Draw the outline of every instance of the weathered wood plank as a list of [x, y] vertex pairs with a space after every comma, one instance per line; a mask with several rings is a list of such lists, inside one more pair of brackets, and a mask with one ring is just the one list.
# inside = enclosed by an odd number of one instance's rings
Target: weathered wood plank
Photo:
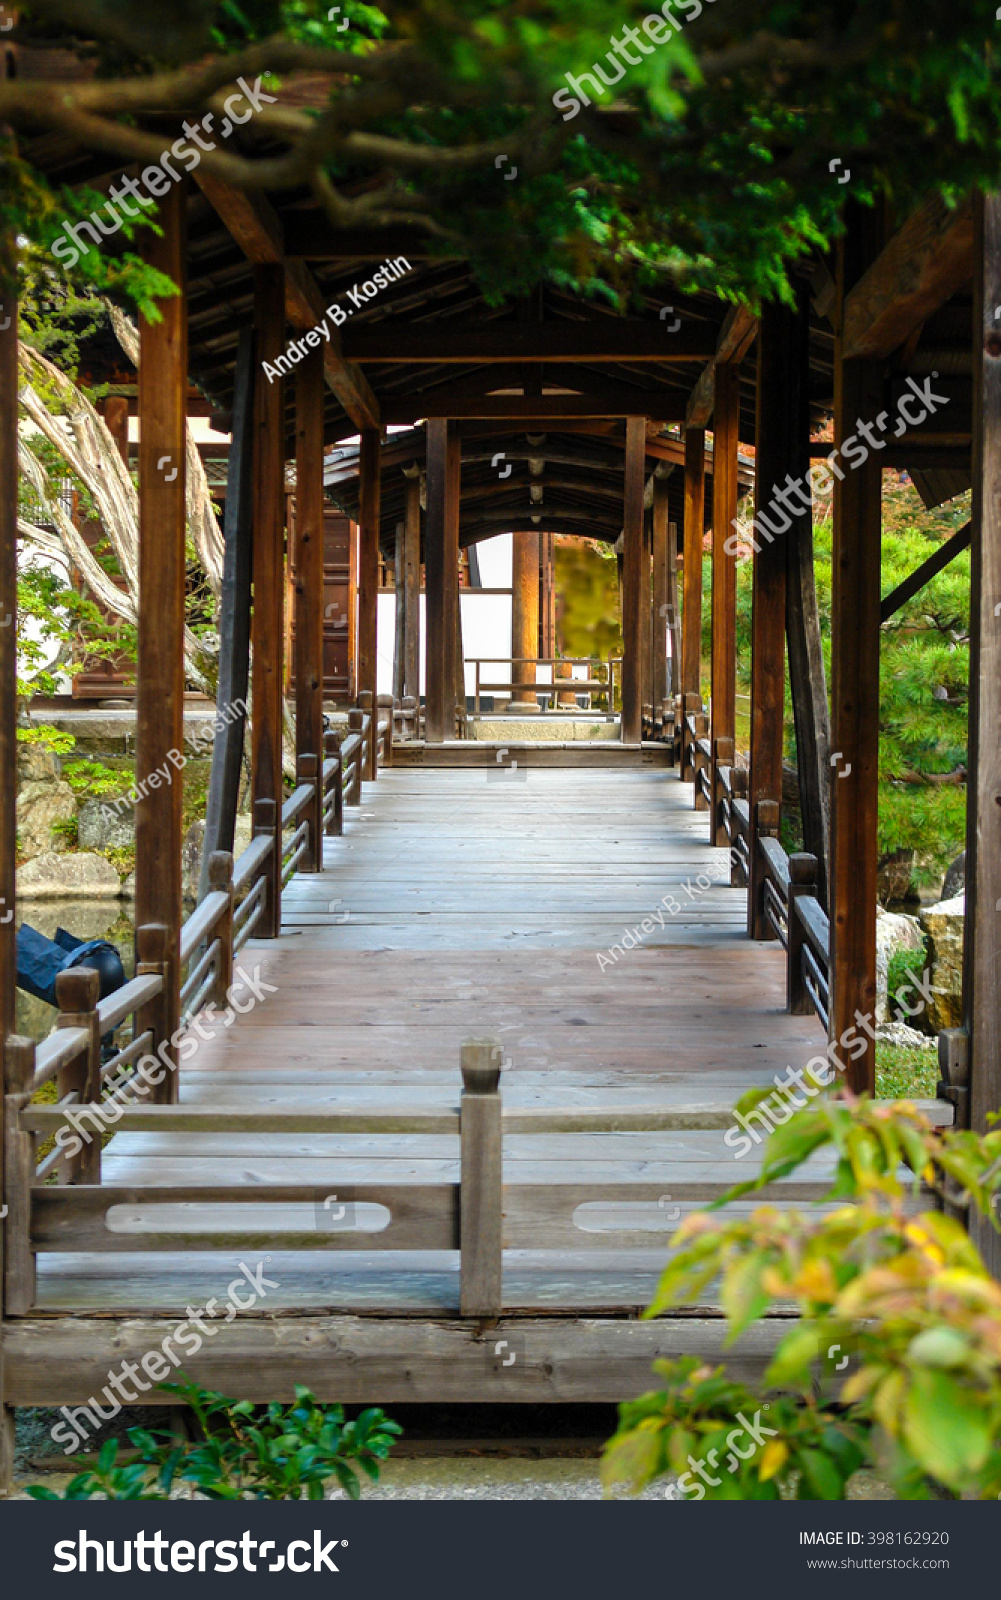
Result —
[[974, 269], [974, 207], [969, 199], [953, 209], [937, 194], [922, 203], [845, 295], [842, 342], [843, 360], [884, 359], [891, 355], [920, 324], [969, 281]]

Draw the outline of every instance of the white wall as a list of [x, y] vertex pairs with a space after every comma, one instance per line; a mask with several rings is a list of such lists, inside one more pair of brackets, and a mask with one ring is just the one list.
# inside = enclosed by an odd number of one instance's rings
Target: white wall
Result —
[[[494, 656], [500, 658], [497, 666], [481, 667], [481, 677], [502, 682], [508, 677], [511, 647], [512, 603], [510, 594], [488, 594], [473, 590], [462, 590], [460, 597], [462, 619], [464, 659]], [[377, 668], [378, 694], [392, 693], [395, 632], [395, 594], [387, 593], [378, 595], [377, 627], [378, 631]], [[512, 535], [504, 534], [478, 544], [481, 581], [485, 588], [510, 588], [512, 565]], [[420, 596], [420, 693], [425, 693], [425, 595]], [[475, 668], [467, 663], [465, 670], [466, 693], [474, 694]]]

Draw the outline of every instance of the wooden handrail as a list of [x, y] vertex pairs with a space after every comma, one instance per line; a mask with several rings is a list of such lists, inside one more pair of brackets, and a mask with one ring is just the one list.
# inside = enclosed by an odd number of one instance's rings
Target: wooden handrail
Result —
[[61, 1068], [73, 1061], [86, 1049], [90, 1038], [88, 1030], [78, 1027], [57, 1029], [45, 1040], [35, 1047], [35, 1072], [29, 1090], [33, 1095], [45, 1084], [52, 1080]]
[[187, 962], [200, 944], [214, 932], [216, 925], [227, 909], [229, 902], [229, 897], [224, 891], [218, 890], [208, 893], [182, 927], [180, 935], [180, 957], [182, 964]]
[[288, 799], [283, 804], [281, 814], [281, 825], [283, 831], [287, 829], [291, 823], [308, 804], [313, 800], [315, 793], [315, 786], [311, 783], [299, 785]]
[[262, 835], [254, 839], [241, 854], [234, 867], [233, 878], [234, 889], [239, 890], [251, 880], [272, 851], [274, 841], [272, 836]]
[[102, 1035], [114, 1030], [127, 1018], [162, 992], [163, 982], [159, 976], [150, 975], [134, 978], [97, 1005], [98, 1028]]

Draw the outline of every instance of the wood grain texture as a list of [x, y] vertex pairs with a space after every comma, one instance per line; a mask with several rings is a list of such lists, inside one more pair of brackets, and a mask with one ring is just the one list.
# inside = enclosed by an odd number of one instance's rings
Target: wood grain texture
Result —
[[[739, 432], [739, 367], [731, 364], [717, 365], [714, 415], [712, 580], [711, 704], [712, 710], [711, 743], [714, 753], [718, 739], [733, 740], [735, 732], [736, 652], [736, 563], [725, 547], [732, 534], [737, 507], [737, 459]], [[717, 816], [713, 844], [722, 845], [726, 842], [725, 830]], [[713, 756], [712, 793], [717, 793], [715, 752]]]
[[454, 639], [455, 617], [454, 592], [458, 579], [458, 552], [451, 539], [454, 524], [450, 504], [448, 458], [448, 423], [445, 418], [429, 419], [427, 426], [427, 469], [425, 549], [426, 583], [425, 679], [426, 687], [426, 730], [428, 743], [440, 743], [454, 735]]
[[360, 504], [358, 534], [359, 542], [358, 594], [357, 677], [357, 694], [370, 693], [374, 709], [377, 686], [377, 610], [379, 575], [379, 541], [381, 506], [381, 441], [379, 429], [362, 429], [359, 465], [359, 482]]
[[621, 735], [623, 745], [639, 745], [642, 736], [643, 672], [643, 633], [649, 631], [649, 557], [644, 538], [644, 518], [645, 422], [643, 418], [627, 418], [624, 473], [622, 603], [622, 625], [623, 641]]
[[923, 322], [970, 279], [974, 269], [974, 226], [973, 203], [968, 200], [951, 209], [938, 194], [926, 200], [905, 222], [846, 295], [843, 320], [843, 359], [884, 359], [892, 354]]
[[[296, 370], [296, 436], [295, 597], [296, 757], [310, 754], [322, 762], [323, 737], [324, 533], [323, 487], [323, 364], [321, 350], [310, 348]], [[315, 871], [322, 863], [323, 817], [322, 785], [317, 781], [314, 799], [309, 810], [310, 829], [307, 852], [300, 870]]]
[[[974, 1130], [986, 1133], [988, 1115], [1001, 1107], [1001, 1024], [997, 992], [1001, 938], [1001, 750], [1001, 645], [1001, 344], [993, 311], [1001, 301], [1001, 201], [996, 193], [977, 199], [973, 357], [975, 418], [973, 472], [969, 764], [967, 830], [966, 929], [964, 956], [964, 1018], [969, 1040], [970, 1117]], [[971, 1217], [973, 1234], [992, 1272], [1001, 1277], [1001, 1250], [996, 1232], [985, 1219]]]
[[186, 240], [186, 188], [183, 182], [172, 187], [157, 211], [160, 234], [143, 233], [142, 258], [177, 284], [180, 293], [159, 303], [160, 320], [156, 324], [140, 317], [139, 416], [139, 625], [137, 683], [136, 775], [150, 784], [136, 807], [136, 925], [159, 923], [166, 927], [164, 1025], [169, 1039], [179, 1022], [182, 811], [182, 789], [178, 771], [168, 758], [183, 748], [183, 650], [186, 520], [185, 493], [187, 361]]

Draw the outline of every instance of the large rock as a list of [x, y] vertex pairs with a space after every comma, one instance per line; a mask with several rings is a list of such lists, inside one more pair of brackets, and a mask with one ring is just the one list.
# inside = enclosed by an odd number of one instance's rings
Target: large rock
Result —
[[87, 800], [81, 805], [78, 815], [78, 842], [81, 848], [89, 851], [123, 848], [135, 845], [135, 820], [134, 809], [127, 799], [118, 804], [96, 798]]
[[68, 783], [58, 779], [41, 781], [33, 780], [22, 784], [17, 797], [17, 832], [21, 855], [32, 858], [46, 853], [56, 854], [68, 850], [73, 842], [62, 834], [53, 832], [54, 824], [72, 821], [76, 815], [76, 798]]
[[951, 899], [942, 901], [924, 910], [920, 916], [920, 922], [928, 937], [930, 948], [931, 982], [933, 998], [928, 1010], [928, 1019], [935, 1031], [962, 1026], [962, 983], [965, 916], [965, 893]]
[[59, 759], [50, 748], [42, 744], [17, 741], [17, 770], [19, 783], [42, 782], [56, 783], [61, 777], [61, 765]]
[[205, 821], [200, 819], [192, 823], [185, 836], [182, 845], [182, 895], [187, 900], [197, 900], [198, 894], [202, 848], [205, 829]]
[[945, 901], [950, 900], [965, 892], [965, 876], [966, 854], [965, 849], [950, 865], [945, 875], [940, 900]]
[[876, 1020], [878, 1024], [890, 1021], [888, 1006], [888, 968], [891, 957], [897, 952], [903, 950], [921, 951], [924, 943], [920, 924], [915, 917], [887, 912], [878, 906], [876, 929]]
[[877, 893], [880, 902], [886, 904], [903, 901], [908, 898], [915, 865], [916, 853], [913, 849], [901, 849], [882, 856], [878, 862]]
[[118, 873], [107, 859], [99, 855], [81, 852], [62, 855], [49, 852], [27, 862], [17, 873], [16, 891], [19, 899], [115, 898], [122, 892]]

